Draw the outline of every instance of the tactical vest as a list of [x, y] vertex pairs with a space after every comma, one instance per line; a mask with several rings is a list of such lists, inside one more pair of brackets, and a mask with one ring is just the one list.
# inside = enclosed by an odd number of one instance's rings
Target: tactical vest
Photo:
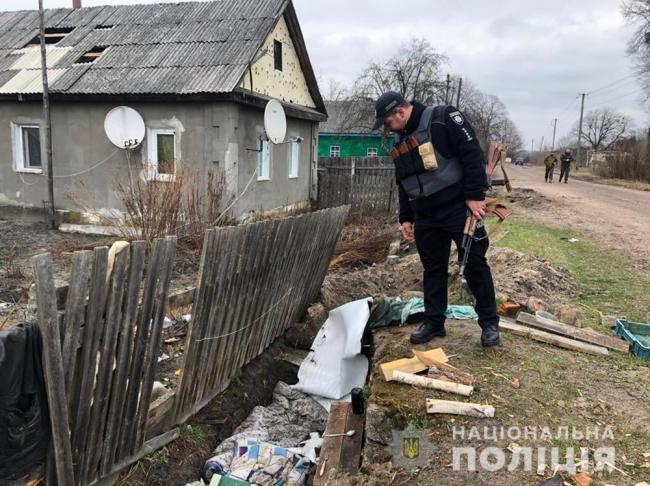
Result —
[[462, 178], [462, 168], [458, 157], [448, 158], [443, 156], [436, 150], [431, 141], [431, 122], [445, 125], [444, 118], [446, 106], [430, 107], [424, 109], [417, 130], [407, 137], [402, 137], [390, 153], [396, 168], [396, 177], [411, 200], [429, 196], [459, 182]]

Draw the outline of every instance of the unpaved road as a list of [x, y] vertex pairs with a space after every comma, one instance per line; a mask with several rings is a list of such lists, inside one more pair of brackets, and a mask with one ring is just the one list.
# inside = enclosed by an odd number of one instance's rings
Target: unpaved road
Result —
[[650, 193], [621, 187], [592, 183], [569, 178], [569, 184], [560, 183], [556, 180], [560, 172], [556, 171], [554, 183], [544, 183], [544, 171], [542, 167], [532, 166], [528, 167], [508, 166], [508, 173], [515, 188], [528, 188], [533, 189], [547, 198], [538, 208], [529, 208], [530, 215], [534, 220], [551, 225], [574, 229], [586, 233], [605, 246], [625, 251], [633, 258], [635, 266], [641, 269], [650, 269]]

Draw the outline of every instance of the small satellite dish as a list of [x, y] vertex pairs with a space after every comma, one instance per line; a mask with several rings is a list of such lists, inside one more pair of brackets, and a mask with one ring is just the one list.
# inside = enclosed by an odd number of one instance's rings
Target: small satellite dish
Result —
[[287, 125], [285, 113], [281, 103], [276, 100], [270, 100], [266, 106], [264, 114], [264, 126], [267, 137], [275, 144], [283, 143], [286, 135]]
[[107, 113], [104, 123], [105, 132], [110, 141], [119, 148], [124, 149], [133, 149], [139, 146], [143, 141], [145, 134], [145, 124], [141, 115], [135, 109], [125, 106], [118, 106]]

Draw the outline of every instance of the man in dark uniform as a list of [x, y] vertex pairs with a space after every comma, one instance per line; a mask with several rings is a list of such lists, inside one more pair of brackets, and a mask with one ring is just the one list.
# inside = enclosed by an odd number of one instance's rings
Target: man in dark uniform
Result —
[[489, 242], [481, 220], [485, 215], [485, 195], [488, 185], [485, 159], [471, 125], [457, 109], [451, 106], [427, 107], [416, 101], [409, 103], [397, 92], [386, 92], [376, 101], [376, 118], [373, 131], [383, 125], [384, 129], [400, 135], [391, 154], [395, 163], [399, 194], [401, 232], [405, 239], [414, 239], [424, 268], [424, 296], [425, 310], [423, 323], [410, 337], [412, 343], [417, 344], [446, 335], [444, 324], [447, 302], [448, 267], [452, 239], [457, 245], [460, 260], [463, 254], [461, 244], [466, 217], [471, 214], [479, 221], [465, 271], [465, 277], [475, 298], [479, 324], [482, 329], [481, 342], [483, 346], [493, 346], [499, 344], [498, 316], [496, 312], [495, 293], [491, 271], [485, 257]]
[[564, 176], [564, 182], [568, 184], [568, 177], [571, 167], [571, 163], [575, 160], [572, 155], [571, 150], [567, 148], [564, 153], [561, 157], [561, 169], [559, 181], [561, 183]]
[[553, 174], [556, 163], [557, 164], [558, 160], [554, 152], [552, 152], [544, 159], [545, 169], [545, 182], [549, 182], [552, 183], [553, 178]]

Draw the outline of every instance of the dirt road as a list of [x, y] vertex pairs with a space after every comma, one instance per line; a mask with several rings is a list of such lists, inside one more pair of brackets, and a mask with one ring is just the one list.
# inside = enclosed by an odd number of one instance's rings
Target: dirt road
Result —
[[521, 167], [509, 166], [508, 170], [514, 186], [518, 188], [530, 188], [545, 196], [545, 200], [540, 204], [539, 208], [531, 208], [531, 215], [537, 221], [556, 226], [571, 228], [587, 234], [608, 247], [620, 249], [630, 254], [635, 260], [635, 266], [642, 269], [650, 269], [650, 193], [636, 190], [570, 179], [568, 184], [557, 182], [557, 172], [553, 183], [544, 183], [544, 171], [542, 167]]

